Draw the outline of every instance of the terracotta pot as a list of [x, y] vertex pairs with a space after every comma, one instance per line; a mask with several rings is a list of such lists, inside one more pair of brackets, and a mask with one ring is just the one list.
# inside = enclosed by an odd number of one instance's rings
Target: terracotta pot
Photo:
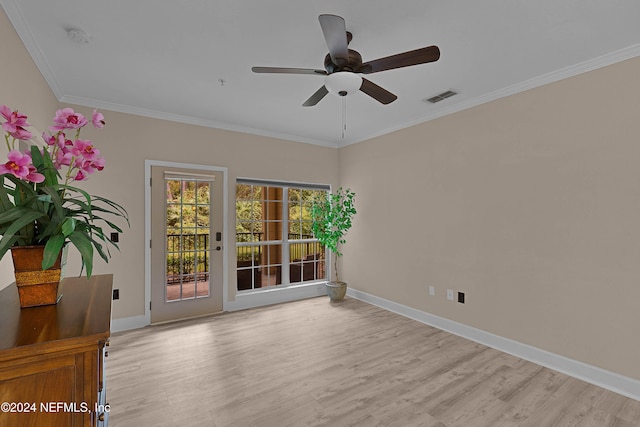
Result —
[[42, 270], [41, 266], [44, 252], [44, 245], [36, 246], [17, 246], [11, 248], [16, 282], [18, 289], [21, 308], [56, 304], [58, 300], [58, 286], [61, 279], [61, 273], [62, 253], [64, 250], [59, 254], [55, 264], [50, 268], [46, 270]]

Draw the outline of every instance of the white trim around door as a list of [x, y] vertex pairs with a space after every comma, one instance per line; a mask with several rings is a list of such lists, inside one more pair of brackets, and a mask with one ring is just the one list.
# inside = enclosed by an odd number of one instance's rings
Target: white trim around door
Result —
[[144, 325], [140, 326], [148, 326], [151, 322], [151, 312], [150, 308], [151, 298], [151, 250], [150, 246], [151, 236], [151, 186], [149, 185], [151, 177], [151, 168], [155, 166], [171, 168], [190, 169], [201, 171], [208, 171], [221, 172], [223, 175], [223, 231], [222, 235], [223, 257], [223, 311], [228, 311], [228, 276], [227, 272], [228, 260], [228, 208], [228, 169], [224, 167], [209, 166], [174, 162], [151, 160], [145, 160], [145, 221], [145, 304]]

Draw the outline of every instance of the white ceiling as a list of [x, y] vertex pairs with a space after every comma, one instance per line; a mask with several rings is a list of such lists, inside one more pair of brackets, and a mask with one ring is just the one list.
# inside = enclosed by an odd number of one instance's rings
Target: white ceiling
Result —
[[[566, 77], [640, 55], [640, 0], [321, 0], [188, 0], [178, 1], [156, 0], [0, 0], [2, 5], [35, 62], [60, 101], [123, 112], [331, 146], [341, 146], [380, 135]], [[302, 103], [323, 84], [323, 77], [310, 75], [253, 74], [251, 66], [277, 66], [322, 69], [327, 47], [317, 18], [322, 12], [343, 16], [353, 39], [349, 47], [360, 52], [366, 61], [435, 44], [442, 50], [439, 62], [369, 74], [368, 79], [399, 96], [397, 102], [384, 106], [361, 92], [346, 97], [346, 133], [342, 138], [342, 98], [329, 94], [315, 107], [301, 107]], [[65, 28], [82, 28], [90, 37], [89, 44], [74, 43], [66, 36]], [[460, 94], [435, 105], [422, 100], [451, 88]]]

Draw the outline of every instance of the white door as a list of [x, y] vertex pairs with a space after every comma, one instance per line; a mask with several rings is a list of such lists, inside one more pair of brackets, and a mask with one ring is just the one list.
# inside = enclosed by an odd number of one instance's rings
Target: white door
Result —
[[168, 167], [152, 166], [151, 173], [151, 324], [209, 314], [223, 311], [223, 267], [222, 244], [223, 218], [223, 172], [190, 170]]

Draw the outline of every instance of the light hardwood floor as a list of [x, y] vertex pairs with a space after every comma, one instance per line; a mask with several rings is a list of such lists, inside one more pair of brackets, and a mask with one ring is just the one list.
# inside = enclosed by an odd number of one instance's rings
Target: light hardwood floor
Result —
[[155, 426], [261, 426], [439, 426], [490, 427], [509, 426], [640, 426], [640, 402], [625, 397], [348, 297], [342, 304], [332, 304], [324, 297], [113, 334], [107, 361], [107, 397], [111, 406], [110, 427]]

